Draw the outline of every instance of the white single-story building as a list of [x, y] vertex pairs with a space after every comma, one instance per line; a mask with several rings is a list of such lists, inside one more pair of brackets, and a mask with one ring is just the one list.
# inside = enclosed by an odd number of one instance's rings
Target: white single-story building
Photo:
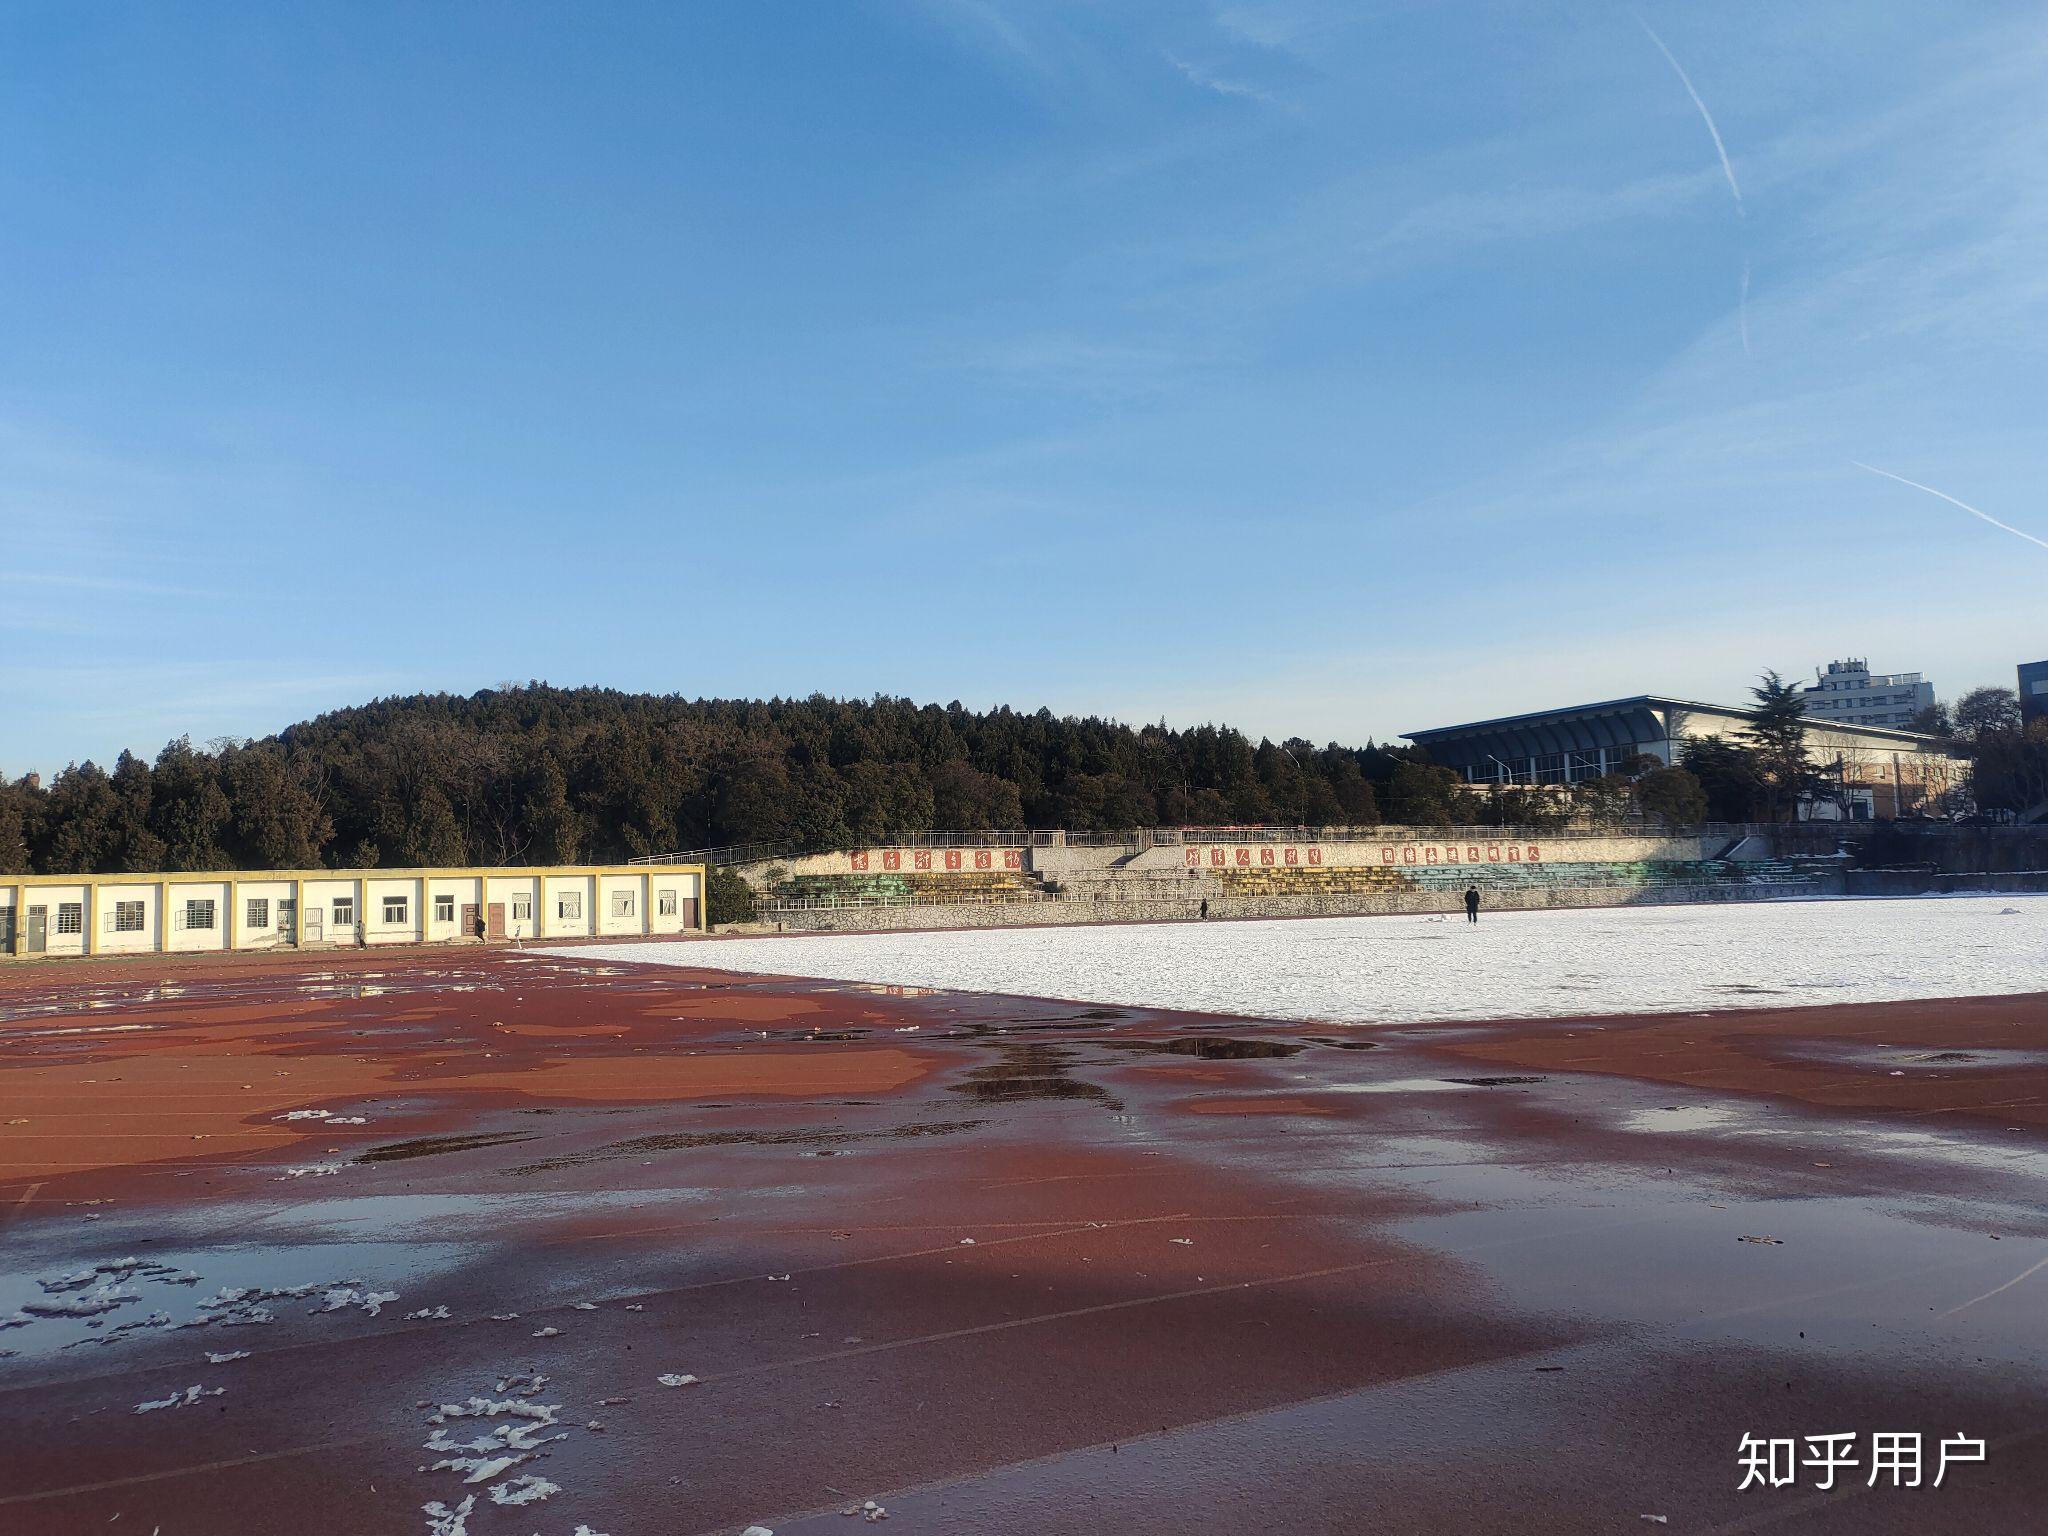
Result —
[[25, 876], [0, 875], [0, 955], [178, 952], [681, 934], [705, 928], [704, 869], [700, 865], [588, 866], [535, 869], [312, 870]]

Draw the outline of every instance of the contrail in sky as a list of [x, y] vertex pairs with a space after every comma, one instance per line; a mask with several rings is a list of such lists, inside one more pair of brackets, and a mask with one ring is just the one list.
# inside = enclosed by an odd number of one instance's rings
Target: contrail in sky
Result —
[[1644, 18], [1638, 15], [1639, 24], [1671, 65], [1693, 101], [1711, 136], [1736, 204], [1739, 216], [1746, 216], [1738, 183], [1731, 162], [1711, 113], [1684, 69], [1661, 38]]
[[1745, 257], [1742, 269], [1738, 310], [1741, 344], [1746, 357], [1751, 355], [1750, 339], [1747, 312], [1747, 302], [1750, 285], [1750, 261]]
[[1956, 498], [1938, 490], [1889, 471], [1857, 461], [1849, 461], [1856, 467], [1920, 490], [1949, 503], [1998, 528], [2047, 549], [2048, 541], [2007, 524]]

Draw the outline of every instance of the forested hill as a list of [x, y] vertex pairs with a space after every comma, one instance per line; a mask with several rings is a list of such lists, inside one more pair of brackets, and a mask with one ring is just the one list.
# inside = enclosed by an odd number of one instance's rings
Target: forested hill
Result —
[[880, 840], [905, 831], [1035, 826], [1091, 829], [1268, 821], [1373, 824], [1381, 815], [1424, 824], [1452, 819], [1447, 776], [1413, 766], [1411, 749], [1257, 742], [1228, 727], [1134, 728], [1110, 720], [919, 705], [903, 699], [698, 700], [535, 685], [459, 695], [399, 696], [319, 716], [258, 742], [169, 743], [151, 764], [125, 752], [110, 771], [85, 762], [43, 784], [30, 777], [0, 783], [0, 870], [53, 873], [121, 870], [569, 863], [766, 839]]

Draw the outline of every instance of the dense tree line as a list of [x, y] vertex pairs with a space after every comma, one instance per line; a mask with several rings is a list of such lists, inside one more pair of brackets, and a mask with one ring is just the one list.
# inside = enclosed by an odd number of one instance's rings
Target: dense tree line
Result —
[[[1669, 827], [1783, 816], [1815, 783], [1800, 748], [1800, 699], [1770, 674], [1754, 693], [1761, 720], [1746, 737], [1695, 739], [1676, 768], [1641, 758], [1624, 772], [1576, 786], [1571, 800], [1525, 788], [1478, 794], [1412, 747], [1259, 741], [1215, 724], [1182, 730], [1002, 709], [984, 712], [893, 699], [699, 700], [531, 685], [455, 695], [400, 696], [320, 716], [259, 741], [171, 742], [150, 762], [124, 752], [109, 771], [86, 761], [52, 777], [0, 780], [0, 872], [68, 873], [198, 869], [574, 863], [756, 841], [877, 842], [908, 832], [1033, 827], [1114, 830], [1160, 825], [1558, 825], [1571, 816], [1605, 823], [1646, 817]], [[2020, 810], [2048, 795], [2048, 732], [2022, 733], [2011, 697], [1967, 697], [1944, 722], [1976, 755], [1979, 799]]]
[[1167, 824], [1444, 822], [1471, 810], [1454, 779], [1411, 748], [1257, 741], [1225, 726], [1135, 728], [1105, 719], [917, 705], [903, 699], [692, 700], [533, 684], [474, 694], [397, 697], [323, 715], [256, 742], [169, 743], [152, 763], [124, 752], [110, 773], [92, 762], [70, 766], [44, 784], [30, 776], [0, 785], [0, 870], [56, 873], [243, 868], [572, 863], [760, 840], [874, 841], [905, 832], [1049, 826], [1106, 830]]

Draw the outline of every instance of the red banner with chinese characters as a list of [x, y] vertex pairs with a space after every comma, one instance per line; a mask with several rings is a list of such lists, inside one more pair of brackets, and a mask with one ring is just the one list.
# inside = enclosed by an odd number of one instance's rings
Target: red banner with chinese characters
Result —
[[1410, 842], [1352, 846], [1343, 851], [1350, 856], [1331, 859], [1330, 851], [1319, 845], [1189, 845], [1183, 850], [1186, 868], [1242, 869], [1397, 866], [1465, 866], [1485, 864], [1535, 864], [1543, 861], [1540, 844], [1488, 840], [1484, 842]]
[[996, 870], [1021, 871], [1024, 866], [1024, 851], [1020, 849], [934, 849], [875, 848], [848, 851], [849, 868], [854, 872], [885, 871], [942, 872], [992, 872]]

